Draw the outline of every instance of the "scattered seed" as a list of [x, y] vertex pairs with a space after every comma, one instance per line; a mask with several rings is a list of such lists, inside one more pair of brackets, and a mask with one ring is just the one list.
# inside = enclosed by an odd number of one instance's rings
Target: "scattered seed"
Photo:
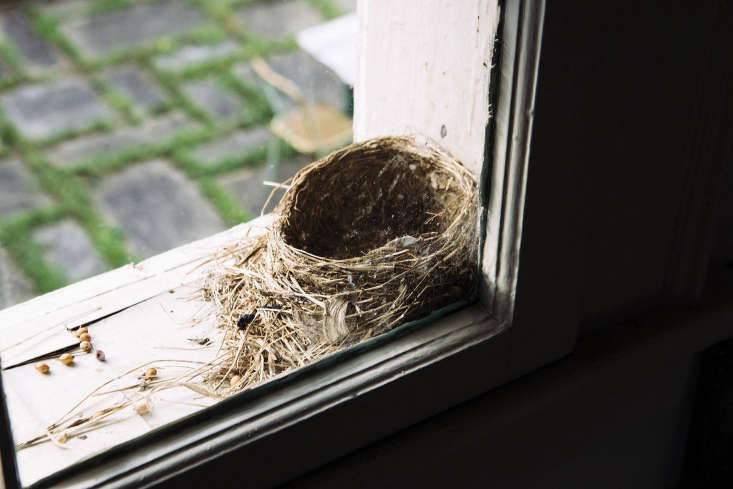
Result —
[[145, 414], [150, 412], [150, 407], [149, 405], [146, 401], [142, 401], [135, 405], [134, 409], [137, 414]]
[[88, 331], [89, 330], [85, 327], [82, 327], [76, 331], [75, 334], [78, 338], [79, 337], [83, 334], [87, 333]]
[[80, 349], [85, 352], [88, 353], [92, 350], [92, 346], [90, 342], [88, 341], [82, 341], [79, 345]]
[[86, 440], [87, 439], [87, 435], [85, 435], [81, 434], [83, 435], [78, 435], [77, 437], [82, 440]]
[[74, 362], [74, 357], [72, 354], [68, 353], [64, 353], [58, 357], [58, 360], [63, 364], [68, 366], [69, 365]]
[[105, 356], [104, 352], [101, 350], [97, 350], [96, 353], [96, 357], [100, 362], [104, 362], [106, 357]]
[[84, 333], [79, 336], [80, 341], [84, 341], [91, 342], [91, 337], [88, 333]]
[[47, 374], [50, 370], [49, 366], [45, 363], [37, 363], [35, 367], [38, 372], [42, 374]]
[[144, 374], [145, 379], [152, 379], [156, 377], [157, 375], [157, 371], [156, 369], [151, 367], [146, 370]]
[[56, 438], [56, 441], [61, 444], [65, 444], [68, 439], [68, 434], [65, 432], [64, 432]]
[[234, 375], [230, 378], [230, 382], [229, 382], [231, 387], [235, 387], [241, 380], [241, 377], [238, 375]]

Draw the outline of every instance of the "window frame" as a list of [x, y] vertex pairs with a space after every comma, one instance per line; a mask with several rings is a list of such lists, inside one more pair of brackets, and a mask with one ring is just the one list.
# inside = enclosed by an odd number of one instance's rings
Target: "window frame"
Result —
[[[562, 236], [549, 248], [540, 237], [549, 209], [525, 199], [526, 189], [540, 196], [542, 183], [533, 179], [528, 166], [545, 1], [507, 0], [500, 2], [499, 46], [492, 77], [495, 111], [486, 132], [488, 142], [482, 172], [482, 190], [488, 198], [484, 225], [487, 238], [482, 245], [484, 282], [496, 285], [481, 292], [481, 301], [417, 328], [407, 325], [252, 390], [240, 394], [182, 420], [115, 447], [65, 469], [37, 483], [33, 487], [81, 484], [90, 487], [147, 487], [177, 481], [210, 483], [227, 479], [246, 465], [247, 481], [253, 485], [276, 485], [524, 374], [573, 350], [578, 326], [567, 312], [573, 308], [559, 297], [559, 288], [573, 280], [571, 274], [547, 293], [547, 265], [534, 268], [531, 264], [562, 261], [563, 247], [572, 238]], [[548, 328], [539, 311], [550, 300], [555, 300], [557, 323]], [[10, 470], [5, 478], [8, 489], [20, 486]], [[6, 430], [0, 430], [4, 445], [1, 459], [8, 458]], [[275, 472], [268, 466], [276, 454], [281, 470]], [[0, 396], [1, 415], [7, 415]], [[489, 264], [485, 257], [499, 257]]]

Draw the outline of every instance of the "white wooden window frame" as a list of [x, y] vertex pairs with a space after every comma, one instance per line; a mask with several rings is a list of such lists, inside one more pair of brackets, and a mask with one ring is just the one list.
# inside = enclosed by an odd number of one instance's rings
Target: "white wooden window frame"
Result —
[[[525, 189], [545, 1], [505, 0], [493, 18], [481, 18], [482, 13], [491, 13], [493, 1], [479, 0], [457, 4], [440, 0], [393, 2], [389, 0], [360, 0], [358, 8], [361, 24], [361, 72], [355, 91], [355, 138], [361, 139], [385, 133], [421, 132], [439, 141], [481, 175], [485, 202], [483, 221], [481, 301], [426, 325], [383, 336], [367, 346], [331, 356], [314, 366], [224, 401], [189, 418], [102, 453], [83, 464], [75, 464], [39, 482], [37, 486], [146, 487], [180, 479], [210, 481], [213, 474], [246, 466], [249, 485], [275, 485], [512, 379], [572, 350], [577, 328], [572, 322], [547, 325], [528, 321], [515, 321], [515, 305], [518, 295], [530, 309], [532, 297], [518, 289]], [[0, 333], [30, 318], [51, 317], [65, 328], [95, 321], [195, 278], [191, 274], [211, 249], [228, 240], [240, 238], [263, 221], [256, 221], [158, 256], [134, 266], [127, 266], [0, 312]], [[13, 470], [2, 451], [7, 488], [14, 487]], [[276, 452], [279, 466], [275, 472], [268, 464]], [[472, 33], [468, 36], [448, 36], [456, 31]], [[426, 68], [422, 76], [415, 71], [423, 62]]]

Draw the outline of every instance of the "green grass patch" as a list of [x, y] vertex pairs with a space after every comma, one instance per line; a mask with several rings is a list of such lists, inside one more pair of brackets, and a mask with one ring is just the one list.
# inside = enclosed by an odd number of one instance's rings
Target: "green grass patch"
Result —
[[225, 89], [234, 93], [244, 101], [246, 113], [243, 124], [247, 126], [264, 124], [270, 121], [274, 115], [272, 107], [262, 90], [251, 86], [243, 82], [229, 71], [225, 71], [218, 76], [218, 83]]
[[126, 95], [118, 90], [110, 88], [106, 82], [96, 75], [90, 74], [89, 77], [92, 87], [103, 100], [111, 107], [115, 110], [129, 123], [135, 125], [140, 124], [141, 120], [137, 115], [134, 110], [132, 103]]
[[148, 68], [155, 76], [159, 84], [167, 90], [174, 106], [179, 108], [188, 114], [191, 118], [200, 122], [209, 128], [224, 131], [237, 127], [247, 126], [265, 123], [272, 117], [272, 111], [264, 98], [255, 96], [252, 92], [245, 87], [241, 87], [236, 83], [236, 79], [227, 70], [223, 74], [209, 75], [195, 80], [203, 80], [207, 79], [215, 84], [219, 90], [232, 92], [236, 96], [243, 98], [242, 110], [237, 116], [230, 119], [220, 119], [210, 114], [188, 97], [182, 87], [183, 81], [180, 76], [173, 73], [156, 69], [152, 64], [148, 64]]
[[187, 147], [213, 138], [215, 133], [212, 129], [204, 127], [184, 129], [168, 140], [161, 142], [139, 144], [112, 154], [108, 154], [87, 160], [68, 168], [68, 172], [86, 177], [99, 178], [111, 172], [120, 170], [136, 162], [151, 159], [168, 155], [179, 148]]
[[172, 103], [166, 99], [167, 100], [162, 100], [154, 106], [147, 109], [147, 115], [152, 117], [156, 117], [167, 113], [171, 111], [174, 107]]
[[106, 223], [102, 216], [98, 214], [86, 183], [79, 177], [72, 174], [67, 170], [57, 168], [53, 166], [41, 155], [31, 148], [22, 148], [21, 156], [34, 173], [46, 192], [55, 198], [63, 211], [78, 221], [86, 230], [93, 244], [105, 261], [110, 265], [114, 267], [122, 266], [132, 260], [132, 256], [127, 252], [123, 235], [120, 230]]
[[259, 109], [268, 120], [274, 115], [265, 95], [259, 87], [250, 85], [239, 78], [229, 71], [219, 74], [219, 79], [225, 88], [237, 94], [241, 97], [248, 103], [259, 107]]
[[206, 60], [187, 66], [180, 70], [174, 72], [181, 80], [185, 80], [199, 78], [227, 71], [234, 63], [249, 59], [253, 56], [253, 51], [245, 47], [243, 47], [228, 55], [216, 58]]
[[236, 20], [235, 13], [232, 9], [230, 4], [224, 1], [218, 0], [189, 0], [189, 3], [197, 6], [208, 18], [224, 28], [228, 32], [241, 39], [244, 33], [239, 30], [239, 25]]
[[7, 121], [4, 114], [0, 108], [0, 137], [5, 145], [9, 147], [13, 147], [17, 145], [20, 140], [20, 136], [14, 126]]
[[68, 39], [61, 30], [58, 21], [54, 18], [45, 14], [38, 6], [32, 5], [27, 8], [27, 11], [32, 28], [36, 34], [53, 44], [59, 47], [72, 61], [79, 70], [83, 72], [87, 71], [88, 67], [88, 63], [77, 49]]
[[127, 122], [134, 125], [138, 125], [143, 121], [135, 112], [131, 102], [127, 96], [118, 90], [105, 88], [101, 94], [102, 99], [110, 106], [122, 115]]
[[212, 204], [222, 219], [227, 225], [232, 226], [251, 220], [254, 216], [242, 208], [234, 197], [220, 186], [216, 181], [208, 177], [206, 177], [199, 180], [199, 186], [201, 191], [204, 195]]
[[132, 4], [131, 0], [92, 0], [88, 5], [86, 9], [86, 13], [91, 14], [98, 14], [112, 11], [121, 9], [126, 7]]
[[[242, 153], [236, 157], [224, 158], [208, 164], [198, 160], [194, 153], [194, 148], [188, 147], [179, 148], [170, 154], [171, 158], [179, 168], [183, 169], [188, 176], [195, 179], [200, 178], [212, 177], [228, 173], [244, 167], [261, 167], [272, 160], [276, 163], [293, 157], [298, 153], [284, 141], [279, 139], [273, 139], [268, 145], [251, 149]], [[225, 138], [228, 133], [220, 136]]]
[[24, 74], [24, 62], [22, 56], [17, 52], [16, 48], [9, 43], [5, 42], [0, 42], [0, 59], [8, 68], [11, 73], [17, 76]]
[[142, 62], [159, 55], [173, 52], [186, 45], [195, 44], [215, 44], [221, 42], [227, 38], [226, 31], [213, 24], [207, 24], [174, 37], [162, 37], [150, 42], [117, 50], [95, 59], [87, 62], [86, 67], [92, 70], [100, 70], [112, 66], [128, 62]]
[[[224, 0], [224, 4], [225, 2], [230, 8], [235, 9], [244, 6], [244, 5], [257, 3], [262, 1], [264, 0]], [[216, 0], [211, 0], [214, 1], [218, 1]]]
[[64, 216], [61, 207], [55, 206], [20, 214], [0, 223], [0, 243], [8, 252], [20, 269], [30, 278], [37, 293], [45, 293], [67, 285], [70, 281], [63, 271], [49, 262], [45, 257], [45, 248], [34, 241], [32, 236], [34, 228], [53, 223]]
[[196, 159], [192, 151], [185, 149], [174, 152], [172, 158], [180, 168], [181, 168], [192, 178], [210, 177], [226, 173], [239, 168], [248, 166], [253, 167], [263, 165], [267, 160], [268, 151], [267, 147], [263, 147], [250, 150], [237, 157], [231, 158], [224, 158], [211, 165], [204, 164]]
[[264, 40], [255, 35], [239, 22], [234, 8], [243, 5], [243, 3], [226, 2], [218, 0], [189, 0], [196, 5], [213, 21], [217, 23], [227, 32], [233, 37], [241, 42], [256, 55], [265, 56], [276, 51], [291, 50], [297, 47], [294, 38], [289, 38], [276, 41]]
[[25, 142], [26, 146], [31, 145], [41, 148], [44, 148], [55, 145], [65, 140], [79, 137], [85, 135], [99, 133], [109, 132], [114, 129], [114, 125], [112, 122], [105, 120], [98, 120], [84, 127], [76, 129], [68, 129], [48, 137]]
[[0, 62], [7, 71], [0, 81], [0, 90], [7, 90], [20, 84], [31, 81], [31, 77], [28, 76], [25, 71], [25, 64], [22, 58], [15, 48], [10, 43], [0, 42]]
[[322, 17], [327, 20], [330, 20], [346, 13], [339, 8], [333, 1], [329, 0], [307, 0], [310, 5], [319, 12]]
[[0, 80], [0, 91], [5, 91], [13, 88], [31, 80], [23, 75], [17, 75], [11, 74]]
[[151, 73], [157, 82], [167, 93], [172, 106], [180, 109], [191, 118], [200, 122], [208, 127], [213, 128], [214, 123], [210, 116], [195, 104], [190, 99], [180, 87], [180, 80], [178, 76], [172, 73], [160, 70], [156, 68], [150, 59], [145, 59], [141, 61], [141, 65]]
[[185, 44], [194, 44], [198, 45], [215, 44], [221, 43], [228, 38], [227, 31], [218, 25], [216, 24], [206, 24], [182, 34], [176, 38], [175, 43], [179, 46]]

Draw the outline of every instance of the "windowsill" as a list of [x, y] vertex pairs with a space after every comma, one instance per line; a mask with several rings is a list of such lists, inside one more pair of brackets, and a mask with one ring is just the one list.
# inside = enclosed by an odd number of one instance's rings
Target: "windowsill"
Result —
[[[477, 306], [470, 306], [427, 324], [406, 326], [206, 408], [181, 410], [178, 416], [163, 417], [158, 429], [118, 432], [98, 446], [101, 452], [74, 457], [69, 449], [61, 465], [45, 468], [45, 473], [24, 481], [41, 488], [55, 483], [89, 485], [105, 482], [138, 486], [140, 479], [158, 480], [236, 449], [251, 447], [261, 453], [287, 427], [298, 425], [305, 430], [309, 420], [327, 412], [331, 423], [347, 423], [351, 426], [340, 431], [342, 440], [308, 450], [308, 458], [296, 453], [278, 477], [281, 482], [307, 468], [308, 460], [322, 461], [354, 449], [429, 416], [502, 382], [506, 367], [506, 334], [493, 339], [504, 329]], [[30, 381], [46, 381], [28, 363], [42, 355], [75, 346], [76, 340], [67, 330], [87, 324], [93, 337], [95, 327], [137, 329], [157, 311], [184, 292], [190, 293], [206, 272], [206, 263], [213, 249], [263, 228], [267, 216], [212, 237], [87, 280], [0, 312], [4, 369], [14, 373], [16, 386], [22, 381], [20, 372]], [[55, 402], [69, 407], [90, 390], [64, 389], [57, 385]], [[356, 405], [377, 398], [384, 399], [370, 409], [354, 411]], [[61, 369], [55, 379], [70, 381], [81, 372], [69, 373]], [[171, 315], [171, 323], [182, 320], [172, 311], [158, 311], [159, 320]], [[7, 347], [32, 336], [30, 348]], [[468, 354], [481, 344], [494, 354]], [[17, 403], [10, 421], [23, 418]], [[124, 342], [125, 348], [135, 348], [135, 337]], [[472, 368], [482, 373], [465, 378], [465, 372]], [[7, 388], [13, 388], [10, 376], [5, 374]], [[190, 313], [197, 307], [189, 304], [182, 308]]]

